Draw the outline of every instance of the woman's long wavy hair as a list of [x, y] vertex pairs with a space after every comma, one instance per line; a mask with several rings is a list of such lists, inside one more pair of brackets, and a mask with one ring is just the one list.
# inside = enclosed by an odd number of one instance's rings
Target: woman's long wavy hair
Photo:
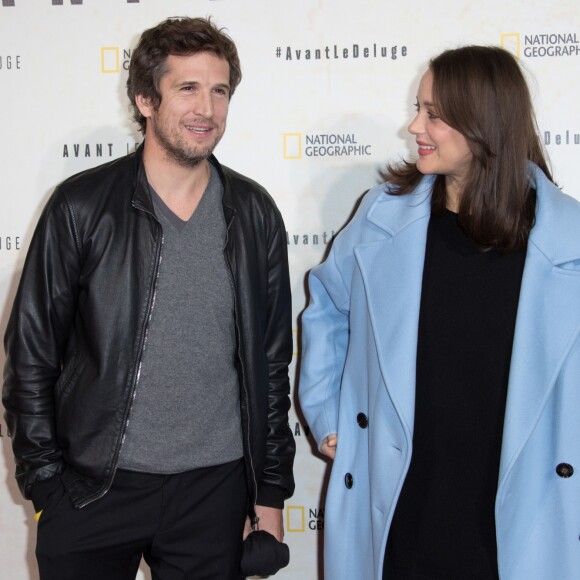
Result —
[[[484, 248], [508, 252], [525, 247], [535, 219], [535, 192], [529, 187], [528, 160], [538, 165], [551, 181], [551, 176], [540, 139], [528, 85], [516, 60], [509, 52], [497, 47], [467, 46], [444, 52], [432, 60], [429, 67], [433, 75], [433, 98], [435, 109], [442, 120], [465, 137], [473, 157], [459, 205], [459, 222], [468, 235]], [[423, 176], [412, 161], [403, 161], [398, 164], [388, 164], [381, 177], [394, 186], [392, 194], [406, 194], [413, 190]], [[447, 205], [444, 176], [437, 176], [432, 195], [432, 211], [441, 213]]]

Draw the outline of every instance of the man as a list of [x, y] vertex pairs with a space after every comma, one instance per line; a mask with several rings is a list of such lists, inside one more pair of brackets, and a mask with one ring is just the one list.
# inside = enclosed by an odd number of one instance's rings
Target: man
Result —
[[3, 398], [16, 459], [16, 476], [24, 496], [33, 500], [39, 518], [37, 556], [42, 580], [134, 579], [142, 555], [160, 580], [238, 578], [246, 516], [253, 527], [283, 540], [282, 504], [293, 492], [292, 464], [296, 446], [288, 426], [289, 392], [288, 367], [292, 352], [290, 290], [284, 225], [274, 202], [260, 185], [218, 163], [211, 153], [224, 133], [230, 98], [242, 76], [235, 44], [208, 19], [171, 18], [143, 33], [131, 61], [127, 85], [134, 116], [145, 136], [143, 146], [134, 154], [74, 176], [58, 186], [43, 213], [32, 240], [5, 338], [6, 362]]

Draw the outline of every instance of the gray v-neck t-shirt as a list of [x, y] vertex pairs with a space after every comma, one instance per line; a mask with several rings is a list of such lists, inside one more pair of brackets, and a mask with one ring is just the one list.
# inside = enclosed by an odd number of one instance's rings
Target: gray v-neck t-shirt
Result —
[[223, 464], [243, 456], [238, 374], [235, 365], [236, 344], [234, 314], [233, 282], [224, 257], [226, 226], [222, 205], [223, 187], [216, 169], [211, 164], [211, 175], [208, 185], [195, 211], [189, 220], [184, 221], [174, 214], [148, 184], [156, 215], [163, 229], [163, 242], [154, 305], [148, 327], [140, 374], [119, 462], [119, 468], [150, 473], [177, 473], [197, 468]]

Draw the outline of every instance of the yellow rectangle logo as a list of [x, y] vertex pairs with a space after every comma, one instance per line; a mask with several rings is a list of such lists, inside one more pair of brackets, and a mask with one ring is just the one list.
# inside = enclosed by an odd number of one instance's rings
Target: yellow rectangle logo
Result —
[[101, 47], [101, 69], [102, 73], [118, 73], [120, 70], [119, 47]]
[[284, 159], [301, 159], [302, 155], [302, 146], [301, 133], [284, 133], [283, 137], [284, 151]]
[[286, 524], [288, 532], [305, 532], [305, 510], [304, 506], [286, 506]]
[[520, 33], [502, 33], [500, 43], [502, 48], [510, 52], [519, 59], [520, 57]]

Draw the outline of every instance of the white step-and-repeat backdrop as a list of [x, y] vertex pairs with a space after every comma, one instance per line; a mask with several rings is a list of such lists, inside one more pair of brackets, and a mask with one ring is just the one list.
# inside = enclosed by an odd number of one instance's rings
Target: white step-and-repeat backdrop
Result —
[[[552, 162], [555, 178], [565, 192], [580, 198], [580, 5], [577, 0], [489, 0], [481, 3], [470, 0], [356, 0], [0, 0], [0, 328], [3, 332], [33, 227], [50, 192], [64, 177], [133, 151], [141, 136], [129, 119], [125, 87], [128, 61], [141, 31], [172, 15], [212, 16], [219, 25], [226, 27], [238, 46], [244, 77], [231, 103], [228, 130], [216, 153], [220, 161], [261, 182], [273, 195], [285, 218], [292, 277], [296, 338], [300, 313], [305, 305], [305, 276], [322, 259], [334, 234], [343, 226], [360, 195], [376, 182], [383, 162], [409, 155], [415, 147], [405, 128], [412, 117], [417, 84], [430, 58], [443, 49], [465, 44], [501, 45], [517, 54], [529, 75], [543, 140]], [[328, 467], [313, 450], [306, 425], [296, 404], [296, 356], [292, 371], [294, 393], [290, 423], [297, 440], [296, 493], [286, 506], [286, 539], [292, 551], [291, 565], [277, 575], [280, 579], [307, 580], [321, 578], [324, 482]], [[9, 580], [38, 579], [34, 559], [35, 529], [32, 507], [21, 498], [14, 481], [9, 436], [3, 419], [0, 423], [0, 576]], [[139, 578], [149, 578], [144, 568]]]

